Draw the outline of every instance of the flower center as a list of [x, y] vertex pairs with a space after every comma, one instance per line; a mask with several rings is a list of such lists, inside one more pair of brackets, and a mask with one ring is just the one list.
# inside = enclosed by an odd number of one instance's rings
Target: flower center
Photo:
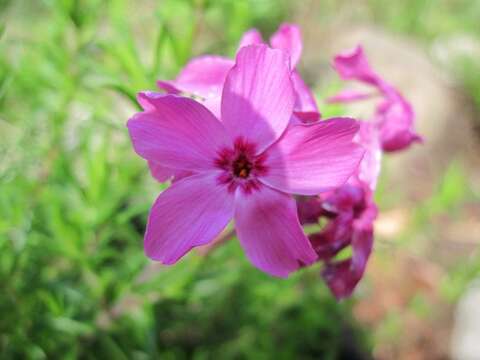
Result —
[[232, 164], [232, 168], [234, 176], [244, 179], [248, 178], [253, 167], [253, 165], [249, 160], [246, 155], [241, 153], [238, 156], [233, 162]]
[[240, 137], [235, 140], [232, 148], [224, 148], [219, 150], [217, 158], [215, 160], [215, 165], [224, 171], [218, 176], [218, 183], [228, 185], [229, 191], [233, 192], [238, 186], [246, 193], [250, 193], [259, 188], [260, 183], [256, 177], [265, 175], [268, 170], [264, 164], [266, 159], [265, 155], [257, 155], [255, 145]]

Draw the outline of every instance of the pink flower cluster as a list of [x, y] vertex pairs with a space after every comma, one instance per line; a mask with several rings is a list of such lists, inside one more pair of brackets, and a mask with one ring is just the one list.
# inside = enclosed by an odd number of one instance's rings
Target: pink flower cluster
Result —
[[[360, 47], [350, 54], [335, 57], [335, 67], [342, 78], [358, 80], [372, 86], [382, 94], [382, 101], [370, 122], [346, 118], [322, 119], [313, 95], [295, 68], [301, 56], [302, 44], [300, 30], [296, 25], [283, 24], [266, 45], [257, 30], [250, 30], [242, 37], [235, 60], [217, 56], [201, 56], [190, 61], [175, 80], [157, 82], [163, 92], [141, 92], [137, 99], [144, 110], [134, 115], [127, 124], [135, 151], [148, 162], [152, 175], [159, 181], [172, 180], [172, 185], [159, 195], [150, 212], [145, 235], [144, 245], [147, 256], [164, 264], [173, 264], [194, 247], [210, 243], [233, 219], [238, 238], [251, 264], [273, 276], [286, 277], [292, 272], [319, 261], [324, 263], [323, 276], [335, 296], [340, 298], [350, 295], [363, 274], [373, 243], [373, 224], [377, 211], [373, 198], [382, 152], [404, 149], [420, 138], [413, 131], [413, 111], [407, 101], [393, 88], [371, 70]], [[330, 101], [350, 101], [362, 99], [371, 95], [343, 92]], [[301, 224], [316, 224], [323, 219], [328, 222], [318, 233], [306, 235]], [[352, 257], [341, 261], [336, 260], [337, 253], [348, 246], [352, 247]]]

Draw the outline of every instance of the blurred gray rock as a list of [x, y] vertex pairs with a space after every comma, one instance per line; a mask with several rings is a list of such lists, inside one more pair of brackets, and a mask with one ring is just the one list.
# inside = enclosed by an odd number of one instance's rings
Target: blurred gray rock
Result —
[[463, 296], [456, 307], [454, 326], [452, 335], [451, 350], [452, 359], [457, 360], [480, 360], [480, 282], [476, 282]]

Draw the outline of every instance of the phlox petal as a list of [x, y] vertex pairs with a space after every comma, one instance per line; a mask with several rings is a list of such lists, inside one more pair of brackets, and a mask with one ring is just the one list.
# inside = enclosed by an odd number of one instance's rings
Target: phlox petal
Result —
[[135, 150], [140, 156], [159, 165], [169, 168], [197, 171], [202, 171], [214, 168], [214, 160], [218, 149], [226, 145], [229, 141], [222, 125], [208, 109], [192, 99], [179, 97], [175, 95], [166, 95], [150, 99], [150, 106], [154, 107], [154, 110], [138, 113], [131, 118], [127, 124]]
[[158, 197], [151, 210], [148, 221], [144, 243], [145, 252], [147, 256], [164, 264], [173, 264], [187, 252], [194, 247], [207, 244], [224, 229], [233, 216], [234, 204], [233, 194], [229, 193], [225, 186], [218, 186], [216, 177], [217, 173], [192, 175], [173, 184]]
[[297, 216], [295, 201], [292, 197], [262, 185], [258, 190], [248, 194], [240, 191], [236, 193], [235, 211], [234, 215], [238, 238], [252, 264], [261, 270], [275, 276], [286, 277], [292, 272], [305, 265], [313, 263], [316, 259], [316, 255], [303, 232]]
[[305, 195], [313, 195], [326, 191], [344, 184], [347, 180], [357, 169], [364, 153], [364, 149], [352, 141], [359, 129], [359, 123], [353, 119], [343, 118], [336, 118], [317, 122], [313, 124], [290, 125], [283, 137], [266, 151], [266, 160], [265, 164], [269, 169], [267, 174], [258, 179], [263, 183], [284, 192]]
[[221, 117], [227, 131], [232, 139], [243, 138], [255, 143], [258, 147], [257, 151], [262, 151], [280, 137], [286, 128], [292, 114], [295, 98], [293, 90], [287, 56], [283, 51], [271, 49], [264, 45], [252, 45], [243, 48], [238, 52], [235, 65], [228, 75], [223, 90], [221, 109]]

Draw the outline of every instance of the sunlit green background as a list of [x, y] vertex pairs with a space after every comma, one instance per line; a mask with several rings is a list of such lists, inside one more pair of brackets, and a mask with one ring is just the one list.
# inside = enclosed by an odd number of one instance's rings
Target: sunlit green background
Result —
[[[371, 282], [368, 275], [363, 286], [352, 300], [336, 303], [320, 279], [318, 266], [293, 275], [288, 281], [271, 278], [249, 265], [235, 240], [205, 256], [193, 253], [173, 267], [160, 267], [149, 263], [143, 254], [142, 239], [149, 207], [164, 186], [151, 179], [145, 163], [134, 154], [124, 123], [137, 109], [133, 98], [138, 90], [155, 89], [156, 79], [172, 79], [192, 55], [211, 53], [233, 56], [242, 33], [253, 26], [259, 28], [267, 38], [283, 21], [290, 21], [313, 2], [316, 9], [308, 26], [324, 27], [336, 20], [338, 7], [353, 6], [354, 21], [373, 24], [387, 32], [408, 38], [427, 50], [439, 36], [461, 32], [479, 40], [480, 1], [369, 1], [177, 0], [151, 1], [91, 0], [0, 0], [0, 359], [92, 358], [105, 359], [364, 359], [368, 359], [380, 343], [394, 342], [403, 331], [398, 312], [390, 312], [373, 325], [360, 320], [352, 310], [360, 303]], [[398, 249], [415, 249], [411, 239], [432, 236], [438, 216], [457, 221], [465, 204], [478, 204], [480, 193], [471, 185], [470, 170], [461, 160], [455, 161], [431, 184], [432, 191], [424, 201], [411, 208], [411, 223], [392, 244], [381, 246], [375, 254], [380, 260]], [[480, 270], [478, 251], [449, 265], [438, 281], [440, 301], [453, 307]], [[440, 68], [455, 79], [476, 110], [480, 109], [480, 61], [466, 56]], [[388, 172], [382, 178], [378, 199], [382, 210], [389, 211], [397, 207], [395, 192], [390, 190]], [[434, 315], [421, 294], [408, 303], [423, 322]], [[314, 73], [316, 68], [303, 64], [306, 73]], [[319, 101], [327, 96], [315, 87]], [[341, 111], [337, 108], [325, 108], [325, 113]]]

